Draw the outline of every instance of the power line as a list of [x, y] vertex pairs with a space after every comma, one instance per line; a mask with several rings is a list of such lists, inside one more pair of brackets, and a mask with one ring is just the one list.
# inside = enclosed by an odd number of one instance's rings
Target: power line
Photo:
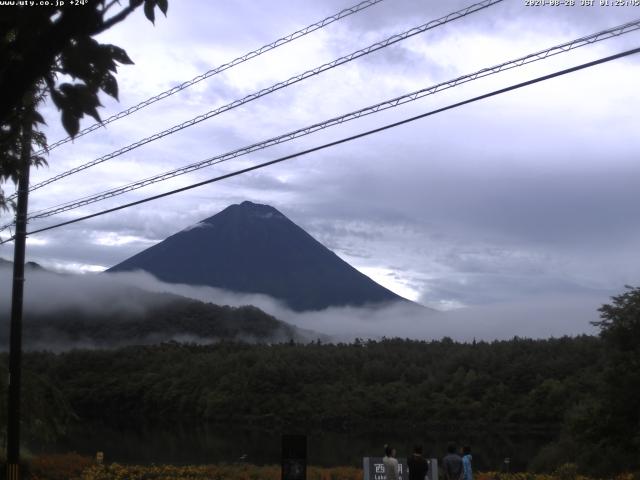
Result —
[[220, 163], [279, 144], [337, 125], [407, 103], [458, 85], [547, 58], [583, 46], [614, 37], [640, 29], [640, 19], [537, 52], [465, 75], [367, 107], [275, 137], [191, 164], [116, 188], [44, 209], [33, 213], [29, 216], [30, 220], [47, 217], [120, 195], [156, 183]]
[[[93, 124], [77, 133], [75, 137], [66, 137], [48, 146], [48, 151], [85, 135], [119, 119], [123, 118], [156, 102], [173, 95], [193, 85], [222, 72], [304, 36], [317, 30], [325, 27], [341, 19], [361, 11], [385, 0], [366, 0], [356, 5], [345, 9], [337, 13], [297, 31], [254, 50], [210, 70], [204, 73], [145, 100], [131, 107], [117, 113], [101, 122]], [[45, 153], [45, 148], [36, 154]]]
[[[239, 170], [157, 195], [85, 216], [28, 232], [28, 235], [39, 233], [124, 209], [209, 184], [213, 183], [282, 162], [377, 133], [425, 118], [439, 113], [528, 86], [581, 70], [635, 54], [640, 52], [640, 48], [635, 48], [620, 53], [572, 67], [500, 89], [415, 116], [354, 135], [266, 162]], [[3, 244], [13, 240], [13, 237], [1, 242]]]
[[485, 0], [480, 2], [399, 34], [394, 35], [386, 39], [320, 66], [263, 89], [189, 120], [103, 156], [31, 186], [30, 191], [36, 190], [54, 182], [114, 158], [151, 142], [172, 134], [191, 126], [291, 85], [339, 66], [376, 51], [382, 49], [411, 37], [476, 12], [503, 1], [504, 0]]

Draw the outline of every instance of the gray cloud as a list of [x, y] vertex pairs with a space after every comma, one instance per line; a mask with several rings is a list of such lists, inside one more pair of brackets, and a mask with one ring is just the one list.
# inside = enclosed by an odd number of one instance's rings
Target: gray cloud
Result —
[[[30, 314], [49, 313], [74, 309], [88, 313], [97, 312], [110, 315], [139, 314], [163, 301], [167, 297], [140, 294], [134, 287], [150, 292], [175, 294], [221, 305], [239, 306], [253, 304], [278, 318], [307, 331], [311, 338], [316, 335], [336, 341], [352, 341], [356, 338], [368, 338], [395, 337], [421, 339], [438, 339], [447, 336], [459, 341], [504, 339], [516, 336], [534, 338], [595, 333], [589, 322], [598, 318], [596, 309], [609, 298], [602, 291], [595, 296], [578, 292], [560, 295], [545, 293], [531, 295], [525, 298], [444, 312], [440, 312], [404, 304], [392, 304], [381, 307], [351, 307], [331, 308], [316, 312], [293, 312], [277, 301], [264, 295], [240, 294], [213, 288], [162, 283], [146, 273], [62, 275], [30, 270], [27, 275], [25, 306], [27, 322]], [[9, 268], [0, 268], [0, 313], [7, 319], [9, 310], [10, 272]], [[59, 349], [64, 347], [64, 338], [57, 336], [53, 325], [49, 341], [42, 340], [41, 347], [54, 345]], [[97, 344], [88, 340], [73, 343], [73, 347], [94, 348]], [[174, 337], [180, 341], [207, 341], [186, 335]]]
[[[566, 295], [568, 303], [578, 305], [578, 297], [601, 299], [601, 292], [621, 290], [623, 283], [638, 284], [640, 225], [636, 213], [638, 177], [637, 58], [630, 58], [482, 102], [249, 175], [33, 237], [28, 249], [30, 257], [47, 265], [72, 269], [108, 267], [196, 222], [245, 199], [272, 204], [358, 268], [380, 273], [376, 280], [406, 286], [428, 305], [488, 305], [498, 301], [524, 308], [527, 297]], [[274, 94], [33, 194], [30, 205], [36, 209], [142, 178], [478, 69], [633, 19], [635, 8], [529, 7], [519, 2], [506, 2]], [[137, 65], [119, 69], [122, 105], [105, 98], [105, 116], [347, 6], [337, 0], [319, 2], [271, 2], [268, 7], [251, 2], [184, 2], [172, 5], [167, 19], [159, 19], [154, 28], [140, 15], [104, 34], [103, 40], [124, 46]], [[49, 169], [34, 172], [34, 182], [363, 46], [469, 4], [460, 0], [428, 3], [416, 0], [387, 1], [206, 82], [51, 153]], [[635, 33], [453, 89], [409, 105], [286, 144], [84, 209], [89, 213], [323, 143], [634, 46], [639, 36]], [[45, 111], [50, 141], [63, 135], [57, 113], [50, 105]], [[10, 245], [2, 245], [0, 256], [11, 257]], [[56, 219], [34, 222], [34, 227], [52, 224]], [[562, 310], [560, 299], [547, 303]]]
[[[213, 299], [220, 305], [241, 306], [255, 304], [263, 305], [274, 311], [288, 311], [276, 301], [261, 295], [239, 295], [214, 289], [164, 284], [147, 274], [141, 272], [118, 274], [61, 274], [45, 270], [28, 268], [26, 272], [23, 324], [24, 331], [23, 338], [25, 348], [32, 350], [42, 349], [60, 351], [75, 348], [110, 348], [132, 344], [155, 344], [171, 340], [182, 342], [208, 344], [219, 341], [214, 332], [209, 336], [202, 336], [187, 330], [174, 332], [156, 328], [151, 325], [142, 334], [138, 326], [130, 338], [117, 331], [122, 328], [123, 322], [149, 322], [148, 314], [164, 308], [177, 300], [176, 294], [208, 302]], [[0, 268], [0, 348], [6, 348], [9, 331], [12, 269], [3, 264]], [[291, 332], [281, 327], [274, 329], [267, 338], [241, 332], [243, 327], [238, 326], [239, 333], [233, 339], [248, 342], [283, 342], [291, 339]], [[316, 332], [298, 330], [295, 334], [297, 341], [328, 337]], [[107, 338], [86, 333], [89, 323], [97, 331], [114, 328], [116, 334]], [[211, 332], [210, 325], [191, 326], [197, 330], [202, 327]], [[77, 331], [69, 329], [72, 321], [78, 322]], [[58, 322], [65, 322], [62, 327]]]
[[[107, 316], [128, 313], [135, 315], [139, 315], [145, 312], [149, 307], [163, 301], [160, 297], [138, 295], [115, 277], [104, 275], [85, 275], [59, 274], [43, 271], [29, 269], [26, 273], [24, 307], [26, 315], [57, 312], [72, 309], [85, 313], [101, 312]], [[5, 318], [9, 317], [11, 294], [11, 268], [0, 268], [0, 308]]]
[[123, 281], [132, 281], [153, 291], [167, 291], [214, 303], [238, 306], [249, 303], [255, 305], [278, 318], [301, 328], [328, 335], [335, 341], [353, 341], [356, 337], [363, 338], [399, 337], [403, 338], [438, 339], [447, 336], [460, 341], [469, 341], [473, 339], [507, 339], [516, 336], [535, 338], [596, 332], [589, 322], [598, 318], [596, 309], [608, 300], [608, 294], [600, 292], [595, 296], [585, 294], [583, 290], [570, 295], [545, 293], [527, 298], [444, 312], [440, 312], [399, 304], [392, 304], [385, 307], [357, 308], [350, 307], [332, 308], [317, 312], [292, 312], [277, 301], [263, 295], [246, 295], [211, 288], [164, 284], [148, 276], [129, 277], [125, 276]]

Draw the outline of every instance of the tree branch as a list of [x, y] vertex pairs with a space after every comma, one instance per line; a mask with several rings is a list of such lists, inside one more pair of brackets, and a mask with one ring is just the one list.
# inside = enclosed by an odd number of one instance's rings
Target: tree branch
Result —
[[120, 4], [120, 1], [118, 0], [112, 0], [109, 4], [105, 6], [103, 10], [103, 14], [106, 14], [107, 11], [116, 4]]
[[99, 34], [115, 25], [123, 20], [143, 3], [140, 0], [127, 7], [117, 14], [110, 18], [106, 21], [103, 20], [102, 28], [94, 32], [91, 35]]

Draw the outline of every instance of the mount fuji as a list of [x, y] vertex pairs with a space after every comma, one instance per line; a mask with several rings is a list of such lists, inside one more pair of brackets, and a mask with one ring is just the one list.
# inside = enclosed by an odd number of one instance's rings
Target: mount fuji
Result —
[[209, 286], [237, 292], [266, 294], [285, 303], [290, 308], [297, 311], [320, 310], [334, 306], [358, 306], [399, 301], [408, 301], [380, 285], [344, 261], [273, 207], [246, 201], [228, 207], [217, 214], [185, 229], [112, 267], [108, 272], [144, 270], [164, 282]]

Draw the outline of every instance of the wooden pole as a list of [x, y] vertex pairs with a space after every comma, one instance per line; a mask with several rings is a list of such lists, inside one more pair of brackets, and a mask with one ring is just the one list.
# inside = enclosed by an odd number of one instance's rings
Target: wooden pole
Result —
[[22, 325], [24, 280], [29, 183], [29, 176], [31, 151], [32, 127], [28, 112], [24, 112], [25, 117], [21, 141], [21, 164], [18, 181], [18, 192], [16, 210], [16, 230], [14, 243], [13, 276], [10, 335], [9, 368], [8, 401], [7, 442], [7, 480], [20, 480], [21, 476], [20, 465], [20, 408], [21, 386], [22, 336]]

